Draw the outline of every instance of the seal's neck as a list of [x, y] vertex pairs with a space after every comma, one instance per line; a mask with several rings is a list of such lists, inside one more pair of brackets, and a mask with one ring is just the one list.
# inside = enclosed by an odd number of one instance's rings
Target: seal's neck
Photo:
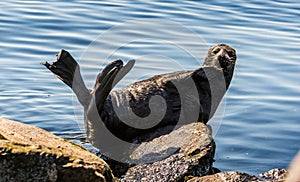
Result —
[[226, 91], [228, 89], [232, 79], [234, 71], [234, 68], [233, 68], [229, 70], [224, 70], [223, 68], [222, 72], [223, 70], [224, 79], [225, 77], [226, 87]]
[[[215, 62], [217, 61], [209, 61], [207, 60], [203, 63], [202, 68], [208, 69], [206, 68], [213, 68], [209, 70], [215, 70], [210, 73], [211, 74], [213, 74], [218, 72], [222, 72], [223, 74], [226, 85], [226, 90], [227, 90], [231, 82], [233, 76], [234, 70], [234, 65], [226, 66], [228, 67], [223, 67], [218, 63]], [[220, 76], [220, 74], [215, 74], [218, 75]], [[213, 75], [209, 75], [211, 76]]]

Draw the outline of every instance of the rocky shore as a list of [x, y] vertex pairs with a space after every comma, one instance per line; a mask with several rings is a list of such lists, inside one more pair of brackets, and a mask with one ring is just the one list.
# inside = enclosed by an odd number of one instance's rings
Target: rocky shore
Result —
[[[177, 128], [170, 133], [161, 135], [154, 133], [158, 137], [152, 138], [147, 142], [144, 142], [129, 156], [140, 163], [133, 165], [123, 164], [108, 159], [105, 161], [78, 145], [54, 135], [46, 131], [39, 128], [18, 122], [0, 118], [0, 181], [88, 181], [186, 181], [190, 182], [211, 181], [284, 181], [287, 175], [287, 171], [283, 169], [274, 169], [262, 174], [259, 176], [253, 176], [245, 173], [233, 171], [231, 172], [222, 172], [212, 167], [215, 150], [215, 143], [211, 135], [210, 128], [201, 123], [194, 123]], [[146, 161], [151, 161], [151, 158], [157, 158], [158, 155], [160, 160], [150, 163], [143, 163]], [[165, 131], [162, 127], [161, 132]]]
[[114, 177], [108, 165], [104, 161], [80, 146], [56, 136], [46, 131], [36, 127], [5, 119], [0, 119], [0, 181], [6, 181], [10, 182], [15, 181], [77, 181], [112, 181]]

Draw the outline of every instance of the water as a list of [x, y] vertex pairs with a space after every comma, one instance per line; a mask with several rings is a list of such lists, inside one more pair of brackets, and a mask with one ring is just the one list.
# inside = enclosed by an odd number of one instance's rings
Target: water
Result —
[[[258, 0], [244, 1], [236, 0], [229, 3], [215, 0], [211, 1], [108, 1], [104, 2], [84, 1], [16, 1], [12, 2], [5, 0], [0, 2], [0, 49], [1, 53], [0, 62], [0, 116], [41, 127], [64, 138], [80, 143], [80, 139], [85, 137], [82, 122], [81, 109], [69, 88], [62, 83], [40, 64], [41, 61], [53, 61], [58, 51], [63, 48], [71, 52], [74, 57], [80, 60], [85, 81], [90, 88], [93, 84], [97, 73], [106, 61], [119, 57], [126, 61], [133, 58], [139, 60], [132, 74], [117, 86], [121, 87], [139, 79], [143, 79], [158, 73], [196, 68], [202, 61], [207, 48], [217, 43], [227, 43], [237, 49], [238, 61], [234, 78], [221, 108], [221, 126], [214, 131], [217, 148], [214, 166], [222, 170], [236, 170], [256, 174], [275, 167], [285, 168], [299, 149], [300, 127], [299, 123], [300, 113], [299, 107], [300, 101], [299, 61], [300, 53], [300, 3], [295, 1], [276, 0], [263, 2]], [[98, 52], [99, 59], [89, 59], [85, 53], [91, 51]], [[145, 22], [143, 26], [129, 26], [128, 21]], [[128, 39], [127, 44], [121, 45], [123, 39]], [[192, 56], [184, 51], [187, 49], [192, 52]], [[95, 44], [89, 45], [95, 40], [101, 40]], [[96, 45], [102, 48], [91, 49]], [[117, 31], [109, 34], [113, 28]], [[172, 44], [172, 40], [180, 46]], [[152, 26], [146, 26], [149, 21]]]

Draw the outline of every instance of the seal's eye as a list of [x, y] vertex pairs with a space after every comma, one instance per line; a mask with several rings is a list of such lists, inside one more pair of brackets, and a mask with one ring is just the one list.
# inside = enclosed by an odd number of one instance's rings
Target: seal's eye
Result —
[[213, 49], [213, 54], [217, 54], [220, 50], [221, 49], [215, 49], [214, 51]]
[[227, 52], [229, 57], [234, 57], [235, 53], [233, 51], [229, 51]]

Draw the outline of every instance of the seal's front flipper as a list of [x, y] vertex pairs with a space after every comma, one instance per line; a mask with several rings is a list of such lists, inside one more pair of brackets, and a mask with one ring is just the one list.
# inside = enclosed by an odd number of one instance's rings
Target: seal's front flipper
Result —
[[80, 71], [79, 65], [75, 60], [70, 54], [70, 53], [64, 50], [61, 50], [57, 56], [57, 61], [52, 63], [54, 64], [49, 64], [48, 62], [40, 63], [45, 66], [61, 80], [73, 90], [81, 104], [85, 105], [89, 102], [90, 96], [89, 90], [86, 87], [83, 81]]

